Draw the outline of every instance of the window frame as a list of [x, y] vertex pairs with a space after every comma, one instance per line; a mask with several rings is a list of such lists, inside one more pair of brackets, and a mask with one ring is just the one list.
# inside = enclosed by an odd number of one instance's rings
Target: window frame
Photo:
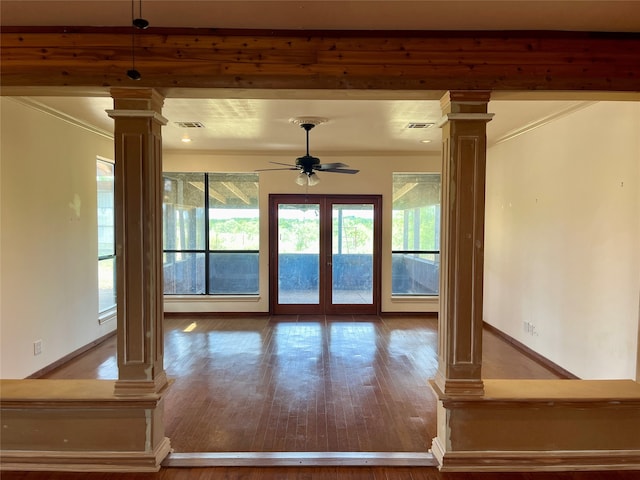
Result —
[[[111, 193], [111, 200], [113, 212], [113, 224], [111, 225], [113, 233], [112, 243], [113, 247], [112, 251], [108, 254], [100, 254], [100, 232], [101, 228], [99, 211], [100, 205], [99, 199], [100, 191], [98, 184], [98, 180], [96, 177], [96, 220], [98, 247], [98, 261], [97, 265], [98, 269], [98, 286], [97, 290], [98, 294], [98, 323], [102, 324], [115, 318], [117, 311], [117, 272], [115, 218], [115, 161], [100, 156], [96, 156], [96, 166], [102, 164], [109, 165], [111, 169], [112, 186]], [[101, 308], [100, 297], [100, 264], [105, 261], [113, 261], [113, 293], [114, 303], [104, 308]]]
[[[441, 250], [439, 249], [393, 249], [393, 242], [392, 240], [391, 258], [392, 266], [394, 255], [436, 255], [440, 256]], [[439, 296], [439, 290], [434, 293], [412, 293], [394, 292], [393, 285], [394, 285], [393, 268], [391, 270], [391, 294], [392, 298], [435, 298]], [[442, 174], [438, 172], [392, 172], [392, 192], [395, 178], [396, 175], [426, 175], [438, 176], [441, 186]], [[404, 241], [403, 244], [407, 244], [408, 231], [404, 227], [403, 232]], [[393, 223], [394, 201], [392, 201], [392, 237], [393, 235]], [[437, 207], [441, 209], [441, 197]], [[435, 216], [439, 220], [441, 213], [440, 209], [440, 213]], [[423, 207], [413, 207], [417, 210]], [[438, 237], [438, 245], [440, 245], [440, 240]]]
[[[216, 254], [221, 253], [231, 253], [260, 254], [259, 249], [218, 249], [212, 250], [210, 236], [210, 194], [209, 196], [210, 175], [214, 175], [220, 173], [234, 173], [232, 172], [163, 172], [163, 182], [168, 179], [165, 175], [177, 175], [181, 174], [202, 175], [204, 186], [204, 200], [203, 204], [204, 214], [204, 248], [188, 249], [165, 249], [163, 244], [163, 254], [176, 254], [180, 253], [191, 254], [204, 254], [204, 292], [200, 293], [187, 293], [183, 292], [179, 293], [166, 292], [163, 285], [163, 294], [167, 296], [178, 297], [197, 297], [204, 296], [222, 298], [220, 297], [237, 296], [246, 298], [259, 296], [260, 292], [259, 277], [258, 273], [258, 287], [256, 292], [238, 293], [219, 293], [211, 292], [211, 257]], [[235, 172], [239, 175], [254, 175], [248, 172]], [[259, 213], [259, 203], [257, 209]]]

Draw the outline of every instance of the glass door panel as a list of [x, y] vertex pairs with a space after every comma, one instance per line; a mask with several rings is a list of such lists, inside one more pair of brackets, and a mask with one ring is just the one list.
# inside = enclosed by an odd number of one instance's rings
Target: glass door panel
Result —
[[292, 304], [319, 305], [320, 298], [320, 204], [284, 204], [278, 204], [277, 223], [278, 266], [277, 283], [277, 304]]
[[378, 314], [380, 301], [380, 265], [381, 197], [373, 195], [303, 195], [271, 194], [270, 199], [270, 224], [269, 228], [270, 256], [270, 311], [275, 314]]
[[332, 287], [332, 304], [372, 304], [373, 300], [374, 244], [374, 204], [342, 204], [332, 203], [332, 254], [331, 265]]

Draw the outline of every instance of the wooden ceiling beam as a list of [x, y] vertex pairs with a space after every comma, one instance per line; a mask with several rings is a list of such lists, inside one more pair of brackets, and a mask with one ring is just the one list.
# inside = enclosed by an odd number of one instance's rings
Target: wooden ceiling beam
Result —
[[393, 200], [391, 200], [395, 203], [396, 202], [414, 188], [419, 184], [417, 183], [407, 183], [403, 185], [403, 186], [393, 193]]
[[251, 202], [248, 196], [243, 193], [240, 188], [236, 186], [233, 182], [221, 182], [223, 186], [224, 186], [230, 191], [245, 204], [249, 205], [252, 203]]
[[136, 68], [143, 77], [137, 81], [129, 79], [125, 73], [131, 66], [131, 30], [127, 28], [99, 27], [66, 29], [56, 28], [4, 27], [0, 39], [2, 64], [1, 79], [3, 87], [151, 87], [160, 89], [196, 88], [401, 90], [584, 91], [637, 92], [640, 84], [640, 34], [567, 32], [472, 32], [262, 31], [195, 29], [149, 29], [135, 33]]

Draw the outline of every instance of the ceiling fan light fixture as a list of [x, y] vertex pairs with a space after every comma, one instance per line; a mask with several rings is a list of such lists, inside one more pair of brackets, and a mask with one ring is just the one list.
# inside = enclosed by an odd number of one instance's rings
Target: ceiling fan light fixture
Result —
[[310, 186], [314, 186], [320, 183], [320, 179], [319, 179], [318, 175], [313, 172], [308, 175], [308, 185]]
[[296, 176], [295, 181], [295, 182], [297, 185], [304, 186], [308, 184], [308, 180], [307, 175], [303, 172], [302, 171]]
[[255, 171], [274, 170], [298, 170], [299, 172], [295, 179], [295, 183], [301, 186], [314, 186], [320, 183], [320, 178], [315, 174], [315, 170], [324, 172], [350, 174], [355, 174], [360, 170], [344, 168], [349, 166], [338, 162], [322, 164], [319, 158], [310, 155], [309, 150], [309, 131], [317, 125], [326, 122], [327, 119], [316, 117], [300, 117], [290, 119], [290, 122], [304, 128], [306, 135], [306, 154], [296, 159], [295, 165], [277, 162], [270, 162], [278, 165], [282, 165], [287, 168], [280, 167], [267, 169], [259, 169]]

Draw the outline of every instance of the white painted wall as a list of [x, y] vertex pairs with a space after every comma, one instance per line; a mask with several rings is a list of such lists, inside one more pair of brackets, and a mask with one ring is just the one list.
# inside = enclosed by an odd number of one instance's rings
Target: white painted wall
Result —
[[[595, 103], [594, 104], [490, 148], [488, 152], [484, 320], [581, 378], [637, 378], [640, 275], [640, 103]], [[525, 332], [525, 321], [533, 326], [533, 334]]]
[[[286, 171], [260, 172], [260, 231], [261, 235], [260, 252], [268, 252], [268, 198], [271, 193], [285, 194], [289, 193], [332, 194], [382, 194], [383, 215], [381, 308], [383, 312], [438, 312], [438, 298], [391, 298], [391, 221], [392, 199], [392, 173], [397, 172], [430, 172], [437, 173], [441, 171], [441, 158], [439, 153], [419, 156], [337, 156], [315, 152], [325, 163], [342, 162], [361, 171], [356, 175], [347, 175], [320, 173], [321, 184], [306, 189], [294, 183], [296, 172]], [[163, 152], [163, 170], [181, 172], [192, 171], [219, 172], [252, 172], [257, 169], [275, 167], [270, 161], [285, 162], [295, 162], [296, 153], [245, 156], [215, 155], [205, 153]], [[268, 287], [268, 255], [262, 254], [260, 258], [260, 299], [214, 297], [178, 298], [170, 296], [165, 297], [165, 312], [207, 312], [214, 311], [267, 312], [269, 308]]]
[[[0, 378], [24, 378], [115, 329], [115, 320], [99, 325], [98, 318], [97, 277], [96, 172], [96, 155], [113, 159], [113, 140], [28, 106], [12, 98], [1, 97], [0, 204], [0, 230], [2, 234], [0, 248], [0, 351]], [[34, 356], [33, 342], [42, 339], [43, 349], [41, 356]], [[76, 197], [80, 203], [79, 216], [70, 206]]]

